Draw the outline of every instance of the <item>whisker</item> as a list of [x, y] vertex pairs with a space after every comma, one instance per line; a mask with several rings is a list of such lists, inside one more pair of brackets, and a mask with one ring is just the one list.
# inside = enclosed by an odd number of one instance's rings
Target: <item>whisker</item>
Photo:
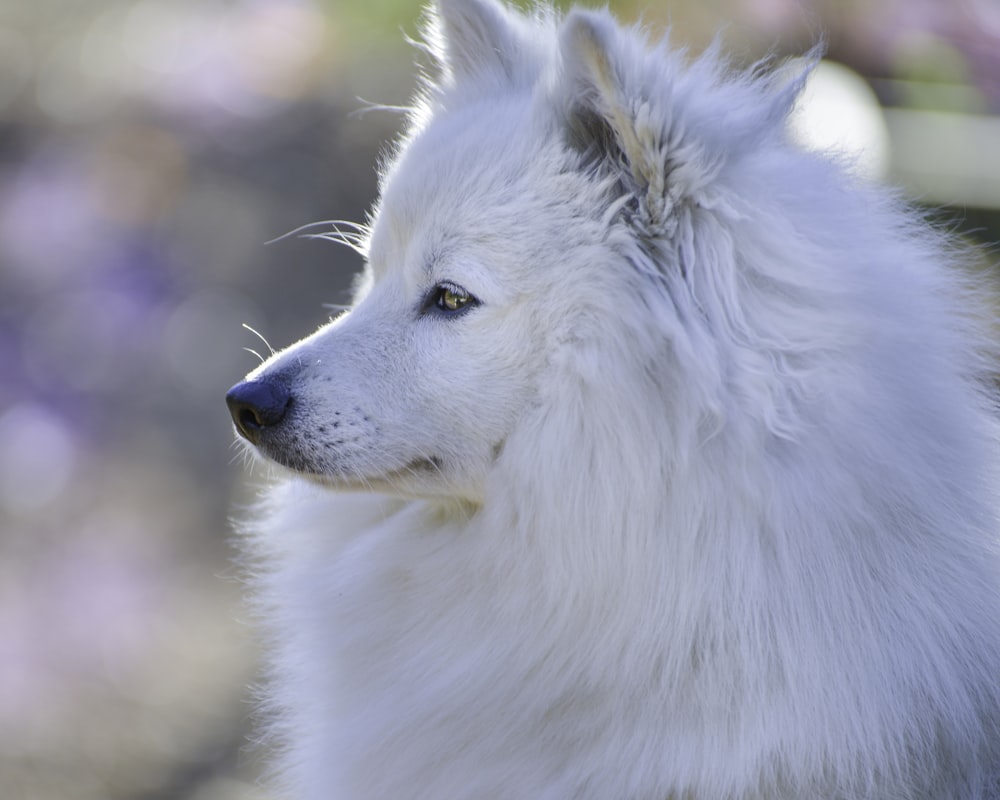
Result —
[[[275, 351], [263, 335], [246, 323], [242, 323], [242, 327], [246, 329], [258, 337], [265, 345], [268, 349], [271, 356], [275, 355]], [[252, 349], [250, 352], [254, 352]], [[264, 361], [263, 357], [261, 360]], [[259, 356], [259, 354], [254, 353]], [[246, 349], [250, 348], [243, 348]]]
[[367, 231], [357, 230], [344, 230], [339, 227], [334, 226], [332, 231], [318, 234], [311, 234], [317, 236], [335, 236], [354, 241], [364, 241], [367, 235]]
[[413, 108], [408, 106], [385, 104], [366, 100], [366, 99], [356, 95], [356, 100], [364, 105], [360, 108], [356, 109], [348, 114], [348, 118], [359, 118], [373, 111], [383, 111], [392, 113], [407, 114], [412, 112]]
[[337, 230], [322, 233], [302, 234], [300, 238], [309, 238], [328, 239], [332, 241], [337, 241], [354, 245], [359, 246], [367, 240], [362, 234], [358, 233]]
[[348, 247], [363, 257], [367, 257], [367, 236], [363, 234], [336, 230], [328, 232], [309, 234], [304, 234], [299, 238], [312, 239], [320, 239], [334, 242]]
[[299, 238], [310, 239], [319, 239], [345, 245], [359, 252], [363, 252], [363, 248], [364, 240], [339, 233], [331, 232], [326, 233], [310, 234], [304, 234]]
[[281, 235], [264, 242], [265, 246], [271, 245], [280, 242], [301, 232], [301, 231], [321, 225], [328, 224], [323, 221], [319, 221], [300, 226]]
[[231, 466], [239, 461], [243, 469], [252, 475], [254, 468], [258, 462], [254, 455], [252, 448], [246, 442], [239, 438], [235, 438], [231, 443], [230, 447], [236, 451], [228, 463]]
[[255, 350], [249, 347], [244, 347], [243, 350], [254, 355], [259, 359], [262, 364], [266, 359], [262, 356]]
[[369, 228], [366, 224], [340, 219], [333, 219], [331, 220], [322, 220], [309, 223], [302, 225], [279, 236], [265, 242], [265, 245], [270, 245], [282, 241], [287, 238], [297, 235], [303, 231], [325, 225], [335, 226], [335, 228], [344, 227], [353, 229], [357, 235], [366, 236], [369, 232]]

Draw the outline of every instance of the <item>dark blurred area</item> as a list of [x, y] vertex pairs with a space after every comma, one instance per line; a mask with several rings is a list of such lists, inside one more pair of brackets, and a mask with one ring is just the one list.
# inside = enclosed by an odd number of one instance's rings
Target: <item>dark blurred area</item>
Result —
[[[241, 593], [228, 519], [251, 501], [264, 472], [249, 475], [233, 437], [222, 395], [266, 349], [246, 324], [281, 348], [329, 318], [329, 304], [342, 303], [361, 259], [347, 248], [294, 236], [265, 244], [308, 222], [363, 218], [375, 195], [377, 158], [402, 124], [401, 116], [368, 104], [405, 105], [416, 83], [403, 33], [416, 36], [420, 8], [402, 0], [90, 0], [0, 0], [0, 796], [5, 800], [230, 800], [266, 797], [255, 783], [260, 760], [247, 748], [257, 656]], [[870, 177], [897, 183], [957, 231], [987, 246], [1000, 240], [1000, 5], [994, 0], [672, 0], [610, 3], [622, 18], [672, 29], [672, 40], [698, 52], [720, 31], [738, 63], [804, 51], [822, 36], [830, 59], [854, 70], [817, 88], [820, 135], [826, 110], [860, 135]]]

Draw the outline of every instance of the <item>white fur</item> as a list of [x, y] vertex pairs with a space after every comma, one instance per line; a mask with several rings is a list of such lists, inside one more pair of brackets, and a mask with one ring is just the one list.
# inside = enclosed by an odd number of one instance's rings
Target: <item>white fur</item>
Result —
[[[250, 528], [259, 603], [273, 646], [266, 709], [283, 787], [295, 800], [733, 800], [737, 798], [947, 800], [999, 797], [1000, 559], [997, 547], [997, 430], [982, 384], [986, 361], [952, 252], [891, 198], [788, 142], [784, 122], [798, 87], [773, 78], [733, 74], [712, 53], [690, 63], [598, 12], [516, 14], [489, 0], [440, 0], [427, 39], [440, 76], [429, 81], [390, 168], [370, 234], [368, 271], [353, 309], [260, 367], [251, 378], [285, 375], [294, 395], [285, 439], [261, 451], [300, 472], [274, 486]], [[441, 280], [466, 288], [482, 304], [456, 317], [420, 310], [421, 298]]]

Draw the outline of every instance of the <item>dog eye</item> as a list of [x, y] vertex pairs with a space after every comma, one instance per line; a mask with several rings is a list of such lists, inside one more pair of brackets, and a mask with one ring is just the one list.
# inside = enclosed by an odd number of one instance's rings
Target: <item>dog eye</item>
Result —
[[440, 310], [449, 314], [458, 312], [477, 303], [476, 299], [464, 289], [454, 284], [440, 284], [432, 290], [433, 304]]

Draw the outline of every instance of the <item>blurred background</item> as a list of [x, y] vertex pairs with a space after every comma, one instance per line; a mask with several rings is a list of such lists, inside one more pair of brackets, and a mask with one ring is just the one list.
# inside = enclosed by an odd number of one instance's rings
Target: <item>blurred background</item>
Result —
[[[262, 332], [276, 349], [311, 331], [330, 315], [323, 303], [341, 303], [360, 258], [327, 242], [291, 237], [265, 244], [304, 223], [333, 219], [362, 220], [375, 194], [377, 156], [402, 123], [397, 113], [365, 110], [367, 102], [404, 105], [413, 91], [412, 50], [402, 39], [417, 32], [419, 5], [403, 0], [0, 0], [0, 796], [5, 800], [231, 800], [266, 797], [255, 784], [260, 760], [247, 748], [257, 656], [240, 593], [228, 519], [253, 498], [223, 402], [224, 391], [258, 362], [245, 348], [266, 348], [243, 324]], [[621, 17], [672, 28], [674, 41], [700, 51], [720, 30], [739, 64], [769, 53], [799, 54], [824, 35], [831, 64], [820, 70], [797, 128], [813, 146], [860, 148], [865, 175], [900, 185], [946, 225], [985, 246], [1000, 240], [1000, 0], [611, 0]]]

